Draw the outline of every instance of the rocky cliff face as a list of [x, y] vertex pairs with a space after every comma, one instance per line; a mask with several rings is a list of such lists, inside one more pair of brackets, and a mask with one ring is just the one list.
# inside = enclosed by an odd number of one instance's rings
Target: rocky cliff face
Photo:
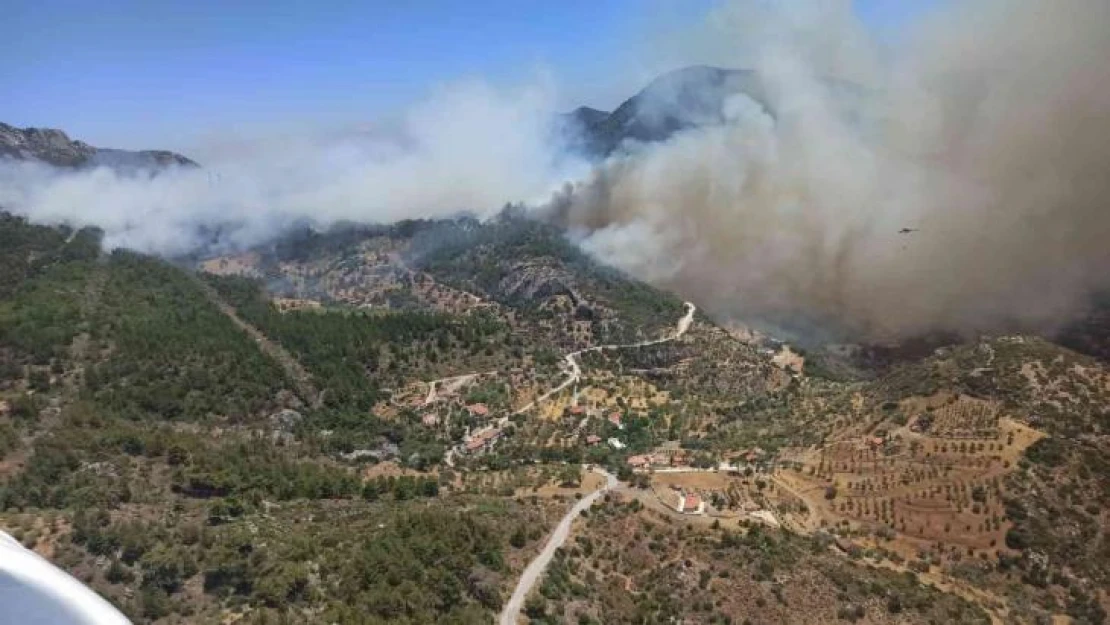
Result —
[[761, 105], [768, 107], [763, 82], [755, 72], [748, 70], [733, 70], [702, 66], [694, 66], [674, 71], [659, 77], [637, 94], [625, 101], [611, 113], [582, 107], [567, 115], [567, 121], [577, 133], [578, 147], [584, 153], [597, 156], [606, 156], [618, 150], [624, 141], [651, 142], [665, 140], [675, 133], [688, 128], [723, 123], [722, 110], [726, 99], [736, 94], [745, 94]]
[[[572, 148], [588, 156], [605, 157], [620, 151], [625, 142], [648, 143], [667, 140], [675, 134], [688, 129], [728, 123], [727, 103], [736, 96], [745, 96], [771, 116], [776, 117], [777, 103], [764, 77], [754, 70], [721, 68], [706, 66], [691, 66], [663, 74], [611, 112], [581, 107], [563, 116], [563, 120]], [[857, 84], [831, 79], [821, 79], [840, 113], [847, 119], [855, 119], [866, 92]]]
[[58, 167], [75, 168], [103, 166], [123, 170], [160, 169], [172, 166], [197, 167], [197, 163], [176, 153], [158, 150], [130, 151], [95, 147], [81, 141], [73, 140], [61, 130], [38, 128], [17, 128], [0, 122], [0, 157], [23, 161], [38, 161]]

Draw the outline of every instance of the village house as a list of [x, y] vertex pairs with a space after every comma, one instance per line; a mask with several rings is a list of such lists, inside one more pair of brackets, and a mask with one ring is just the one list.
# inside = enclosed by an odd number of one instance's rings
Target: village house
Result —
[[591, 434], [586, 437], [586, 441], [588, 445], [592, 446], [596, 445], [602, 441], [601, 437]]
[[688, 455], [687, 451], [678, 447], [673, 447], [667, 446], [655, 450], [651, 457], [652, 464], [656, 466], [667, 467], [683, 468], [688, 466]]
[[705, 504], [703, 500], [695, 493], [684, 493], [680, 491], [676, 494], [677, 499], [676, 504], [676, 511], [683, 514], [704, 514]]
[[475, 453], [486, 448], [498, 439], [500, 435], [500, 431], [496, 429], [488, 429], [473, 435], [465, 444], [465, 449], [467, 453]]
[[631, 456], [626, 460], [629, 466], [634, 469], [645, 469], [651, 466], [651, 457], [647, 455], [634, 455], [636, 456]]
[[614, 412], [608, 415], [608, 421], [613, 425], [619, 429], [623, 429], [622, 416], [619, 412]]
[[765, 464], [768, 459], [768, 455], [762, 448], [756, 447], [738, 451], [730, 456], [728, 463], [722, 463], [721, 467], [723, 470], [740, 471], [746, 468], [758, 470], [760, 466]]
[[421, 422], [425, 426], [431, 427], [438, 425], [439, 419], [437, 415], [430, 413], [422, 416]]
[[627, 446], [623, 442], [618, 439], [614, 437], [612, 437], [607, 440], [607, 442], [613, 449], [620, 450], [625, 448]]
[[570, 406], [569, 411], [571, 415], [580, 416], [586, 414], [586, 408], [580, 405], [575, 405], [571, 407]]
[[483, 403], [477, 403], [466, 406], [468, 411], [472, 416], [477, 416], [484, 417], [489, 415], [489, 409], [487, 405]]

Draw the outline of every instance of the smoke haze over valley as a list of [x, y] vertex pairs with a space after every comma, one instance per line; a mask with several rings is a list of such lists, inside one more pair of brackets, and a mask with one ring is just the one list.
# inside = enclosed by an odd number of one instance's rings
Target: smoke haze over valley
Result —
[[378, 623], [624, 624], [845, 623], [888, 625], [1106, 624], [1110, 615], [1110, 1], [1106, 0], [607, 0], [584, 2], [131, 2], [40, 1], [8, 10], [0, 107], [0, 554], [0, 622], [254, 625]]
[[897, 45], [878, 43], [853, 15], [851, 2], [774, 4], [738, 0], [718, 6], [693, 32], [674, 33], [665, 63], [674, 68], [701, 62], [753, 71], [737, 84], [716, 82], [714, 71], [684, 69], [641, 93], [634, 105], [576, 130], [598, 145], [594, 132], [608, 132], [604, 154], [574, 149], [574, 129], [552, 123], [556, 89], [548, 80], [508, 90], [473, 81], [444, 89], [413, 108], [385, 134], [304, 135], [196, 157], [202, 169], [173, 168], [148, 177], [101, 168], [62, 172], [34, 162], [9, 162], [0, 167], [0, 205], [38, 221], [98, 225], [106, 230], [106, 244], [166, 254], [184, 253], [198, 245], [205, 227], [221, 226], [227, 248], [259, 244], [297, 222], [325, 227], [340, 220], [388, 222], [404, 218], [451, 216], [463, 211], [490, 216], [507, 202], [524, 202], [537, 216], [564, 225], [575, 242], [605, 262], [697, 302], [716, 317], [754, 322], [789, 332], [887, 339], [942, 329], [969, 332], [1052, 328], [1080, 310], [1092, 292], [1110, 285], [1110, 211], [1106, 210], [1110, 137], [1110, 71], [1100, 60], [1110, 55], [1110, 7], [1097, 0], [961, 3], [939, 10]]
[[[716, 314], [836, 330], [882, 338], [941, 329], [983, 331], [1050, 327], [1083, 305], [1089, 292], [1110, 282], [1110, 213], [1106, 205], [1110, 151], [1110, 81], [1105, 64], [1094, 61], [1110, 52], [1110, 7], [1099, 1], [962, 3], [925, 25], [910, 47], [896, 49], [888, 64], [863, 52], [875, 48], [851, 26], [847, 6], [762, 16], [758, 29], [740, 3], [721, 10], [711, 37], [747, 41], [774, 113], [741, 94], [723, 101], [724, 124], [685, 132], [664, 143], [609, 162], [560, 200], [559, 215], [596, 255], [698, 301]], [[854, 117], [843, 115], [843, 103], [821, 78], [826, 73], [872, 77]]]
[[543, 199], [560, 165], [550, 147], [549, 95], [544, 87], [499, 91], [481, 82], [468, 82], [449, 87], [409, 110], [400, 122], [371, 132], [305, 133], [267, 140], [216, 145], [201, 159], [203, 168], [173, 168], [150, 175], [136, 175], [104, 167], [76, 171], [56, 169], [36, 162], [9, 162], [0, 166], [0, 204], [37, 221], [101, 226], [106, 232], [106, 244], [162, 254], [183, 254], [208, 241], [199, 235], [205, 226], [223, 228], [222, 247], [239, 247], [260, 243], [301, 221], [324, 227], [341, 220], [388, 222], [411, 217], [442, 217], [468, 211], [487, 216], [507, 202]]

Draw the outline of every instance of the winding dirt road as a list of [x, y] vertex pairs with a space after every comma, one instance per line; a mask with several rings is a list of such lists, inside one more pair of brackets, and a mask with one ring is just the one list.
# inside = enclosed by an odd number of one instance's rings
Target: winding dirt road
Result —
[[[509, 601], [499, 616], [499, 625], [515, 625], [525, 600], [531, 590], [540, 579], [553, 558], [556, 550], [565, 543], [574, 520], [604, 493], [616, 487], [619, 483], [615, 476], [599, 468], [593, 469], [607, 478], [604, 486], [579, 500], [560, 521], [540, 553], [525, 569]], [[627, 344], [614, 344], [595, 346], [569, 353], [564, 358], [563, 370], [567, 379], [532, 402], [514, 412], [514, 415], [521, 414], [579, 381], [583, 372], [577, 358], [585, 353], [608, 350], [644, 347], [676, 340], [685, 334], [692, 324], [696, 308], [693, 303], [685, 302], [686, 312], [676, 325], [674, 332], [662, 338]], [[510, 418], [502, 416], [496, 427], [504, 427]]]
[[556, 550], [565, 543], [574, 520], [585, 510], [589, 508], [602, 494], [616, 487], [619, 483], [615, 476], [599, 468], [593, 470], [606, 477], [606, 483], [602, 487], [579, 500], [558, 523], [541, 552], [527, 566], [518, 582], [510, 599], [501, 612], [499, 619], [499, 625], [515, 625], [526, 598], [531, 590], [540, 579], [553, 558]]
[[[640, 348], [664, 343], [678, 339], [688, 331], [692, 324], [697, 307], [692, 302], [685, 302], [686, 313], [676, 322], [675, 331], [665, 337], [628, 344], [610, 344], [591, 347], [569, 353], [564, 356], [562, 370], [567, 377], [559, 384], [528, 404], [508, 415], [499, 418], [492, 427], [496, 430], [504, 428], [509, 422], [510, 417], [525, 413], [580, 380], [583, 372], [577, 358], [585, 353], [608, 350]], [[445, 454], [444, 463], [450, 467], [454, 467], [454, 456], [461, 451], [471, 439], [469, 435], [459, 444], [449, 449]], [[434, 384], [429, 391], [428, 399], [436, 398]], [[455, 380], [468, 376], [458, 376], [450, 379]], [[482, 430], [487, 432], [489, 427]]]
[[686, 312], [683, 317], [679, 319], [673, 333], [665, 337], [628, 344], [612, 344], [595, 346], [569, 353], [564, 356], [563, 372], [567, 376], [564, 381], [541, 396], [513, 413], [520, 414], [526, 412], [580, 380], [582, 373], [578, 358], [581, 354], [610, 350], [637, 348], [660, 344], [678, 339], [686, 333], [692, 324], [696, 306], [690, 302], [685, 302]]
[[[429, 389], [424, 401], [424, 405], [426, 406], [438, 401], [441, 394], [454, 394], [461, 388], [475, 379], [482, 376], [491, 375], [497, 373], [496, 371], [488, 371], [490, 372], [472, 373], [454, 376], [433, 380], [428, 383]], [[443, 390], [438, 389], [442, 384]]]

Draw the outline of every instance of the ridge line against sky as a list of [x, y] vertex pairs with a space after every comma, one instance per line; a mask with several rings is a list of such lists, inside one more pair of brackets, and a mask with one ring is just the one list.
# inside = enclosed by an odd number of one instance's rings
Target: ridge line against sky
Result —
[[[525, 6], [510, 0], [458, 3], [445, 1], [300, 3], [287, 0], [227, 3], [216, 0], [177, 3], [130, 0], [102, 3], [79, 0], [17, 0], [6, 13], [8, 44], [0, 70], [0, 87], [8, 96], [0, 105], [0, 120], [18, 126], [60, 127], [74, 137], [104, 147], [189, 149], [209, 135], [234, 131], [255, 135], [311, 129], [354, 127], [393, 115], [441, 84], [477, 77], [499, 86], [543, 79], [558, 85], [558, 104], [567, 110], [581, 104], [611, 109], [659, 72], [678, 63], [652, 57], [652, 32], [695, 24], [720, 2], [713, 0], [574, 0]], [[863, 23], [887, 37], [939, 0], [856, 0], [852, 4]]]

